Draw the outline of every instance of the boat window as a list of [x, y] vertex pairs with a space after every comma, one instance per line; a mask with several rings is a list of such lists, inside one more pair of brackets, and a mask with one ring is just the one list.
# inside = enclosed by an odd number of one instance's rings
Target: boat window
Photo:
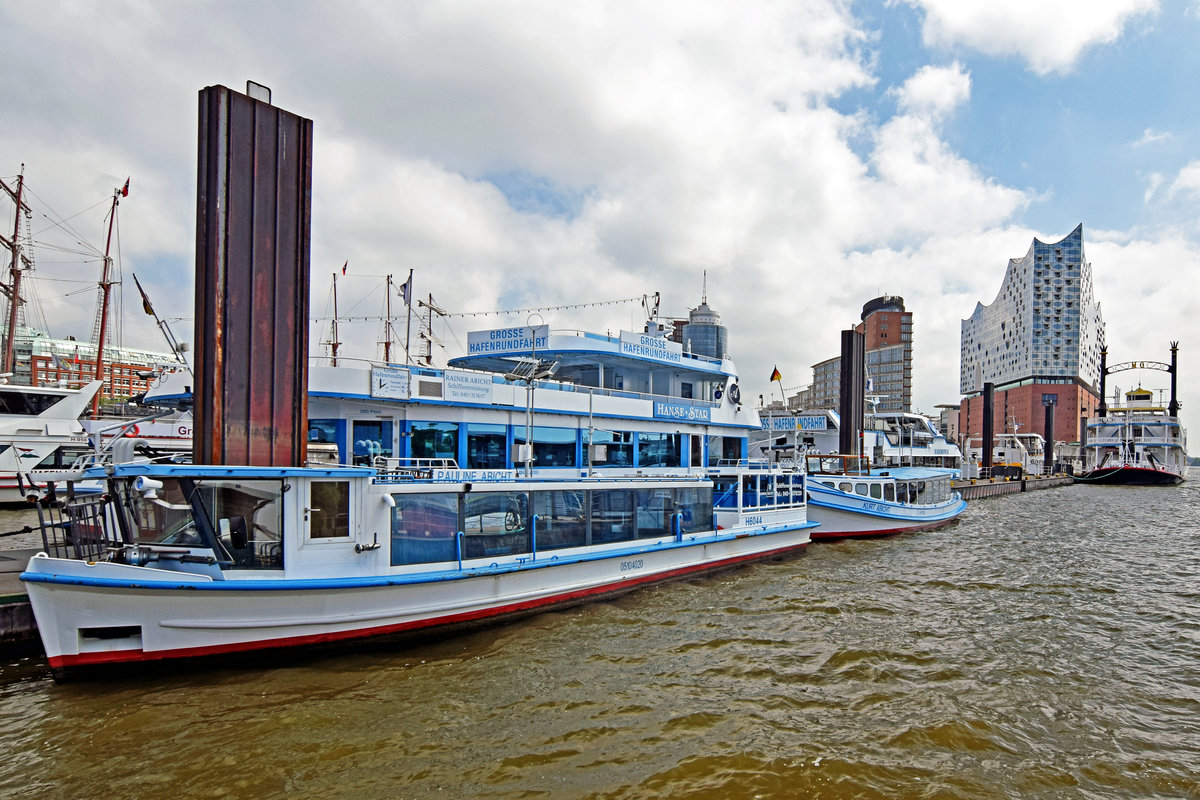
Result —
[[710, 531], [714, 529], [713, 516], [714, 503], [711, 490], [707, 488], [677, 488], [671, 490], [674, 496], [677, 511], [680, 515], [680, 528], [683, 533]]
[[592, 533], [593, 543], [601, 543], [633, 540], [636, 536], [636, 495], [630, 490], [596, 490], [592, 492]]
[[504, 469], [508, 467], [506, 443], [507, 426], [499, 424], [484, 424], [472, 423], [467, 426], [467, 469]]
[[896, 482], [896, 490], [897, 494], [896, 501], [900, 503], [908, 503], [909, 499], [908, 482]]
[[0, 413], [22, 415], [38, 415], [58, 402], [68, 395], [33, 393], [11, 390], [0, 391]]
[[744, 508], [751, 508], [758, 507], [761, 503], [758, 484], [758, 476], [754, 475], [746, 475], [742, 477], [742, 504]]
[[352, 463], [358, 465], [372, 465], [377, 457], [389, 458], [393, 456], [392, 437], [393, 422], [389, 420], [357, 420], [353, 422], [353, 454]]
[[[569, 467], [577, 466], [577, 442], [578, 430], [574, 428], [544, 427], [534, 427], [532, 431], [534, 461], [532, 466], [542, 468]], [[524, 444], [526, 440], [526, 429], [522, 426], [514, 427], [514, 445]]]
[[411, 457], [430, 459], [458, 459], [458, 447], [459, 427], [458, 423], [436, 422], [412, 422], [411, 427]]
[[395, 507], [391, 509], [391, 565], [396, 566], [411, 564], [451, 561], [456, 559], [456, 533], [458, 529], [458, 495], [444, 493], [394, 494]]
[[720, 508], [737, 508], [738, 502], [737, 494], [738, 490], [738, 483], [736, 479], [727, 479], [714, 479], [713, 493], [714, 499], [714, 506]]
[[877, 483], [870, 484], [870, 496], [875, 499], [882, 499], [882, 489], [881, 485]]
[[735, 464], [743, 458], [743, 447], [744, 438], [736, 437], [710, 436], [707, 444], [708, 466], [718, 466], [722, 464]]
[[604, 445], [606, 458], [602, 461], [594, 461], [594, 465], [613, 467], [633, 467], [634, 458], [633, 432], [595, 430], [592, 434], [592, 445]]
[[[518, 554], [532, 551], [531, 544], [527, 494], [523, 492], [475, 492], [464, 495], [463, 508], [463, 528], [464, 537], [462, 556], [466, 559]], [[450, 558], [457, 557], [453, 551]]]
[[585, 492], [581, 490], [532, 492], [533, 512], [537, 516], [536, 543], [538, 551], [587, 545], [587, 509]]
[[851, 493], [853, 490], [853, 484], [848, 481], [843, 481], [838, 484], [838, 489], [846, 493]]
[[313, 481], [310, 485], [310, 505], [308, 509], [309, 538], [337, 538], [350, 536], [349, 507], [349, 481]]
[[866, 483], [859, 482], [855, 484], [854, 490], [856, 494], [862, 496], [868, 496], [868, 488]]
[[347, 424], [345, 420], [337, 419], [309, 419], [307, 435], [310, 455], [321, 450], [329, 451], [328, 447], [321, 448], [320, 445], [332, 445], [337, 447], [337, 456], [336, 460], [340, 463], [344, 463], [342, 448]]
[[676, 433], [663, 433], [639, 432], [637, 442], [638, 466], [647, 467], [677, 467], [682, 465], [681, 454], [681, 435]]
[[888, 502], [895, 502], [895, 493], [893, 484], [889, 483], [884, 485], [883, 490], [884, 497], [883, 499]]
[[[138, 543], [212, 547], [220, 558], [233, 568], [282, 568], [282, 498], [284, 487], [282, 480], [204, 480], [184, 481], [163, 477], [161, 488], [131, 495], [132, 516], [135, 524], [134, 541]], [[197, 519], [193, 512], [197, 505], [208, 519]]]
[[[34, 468], [39, 469], [59, 469], [70, 467], [78, 457], [94, 454], [92, 448], [63, 446], [56, 448], [48, 455], [36, 464]], [[22, 465], [21, 469], [27, 469], [26, 465]], [[0, 452], [7, 449], [6, 445]]]
[[665, 488], [641, 489], [636, 491], [637, 521], [637, 538], [656, 538], [666, 536], [671, 533], [670, 517], [674, 510], [674, 500], [670, 489]]

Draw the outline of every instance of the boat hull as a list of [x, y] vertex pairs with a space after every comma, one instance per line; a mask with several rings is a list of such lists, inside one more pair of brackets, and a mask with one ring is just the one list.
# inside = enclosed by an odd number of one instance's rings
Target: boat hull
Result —
[[574, 557], [564, 555], [509, 564], [355, 580], [288, 580], [268, 577], [219, 581], [116, 564], [95, 564], [36, 555], [23, 575], [50, 666], [58, 670], [105, 664], [207, 656], [459, 627], [619, 594], [650, 584], [800, 551], [808, 544], [811, 523], [792, 528], [700, 537]]
[[1076, 481], [1104, 485], [1167, 486], [1182, 484], [1185, 478], [1181, 475], [1170, 471], [1127, 466], [1114, 468], [1096, 469], [1075, 476]]
[[952, 501], [934, 505], [905, 505], [875, 501], [855, 495], [849, 495], [834, 491], [824, 491], [810, 483], [808, 519], [819, 524], [810, 535], [814, 541], [845, 538], [887, 536], [908, 532], [937, 529], [953, 522], [966, 507], [966, 503], [956, 496]]

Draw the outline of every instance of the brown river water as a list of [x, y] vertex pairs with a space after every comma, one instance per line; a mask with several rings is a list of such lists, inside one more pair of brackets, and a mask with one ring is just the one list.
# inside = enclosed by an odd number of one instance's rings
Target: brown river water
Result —
[[0, 660], [0, 798], [26, 798], [520, 798], [1200, 798], [1200, 482], [1176, 488], [1070, 487], [977, 501], [949, 528], [885, 539], [814, 544], [802, 556], [647, 589], [622, 597], [435, 642], [362, 646], [198, 668], [166, 667], [56, 685], [39, 656]]

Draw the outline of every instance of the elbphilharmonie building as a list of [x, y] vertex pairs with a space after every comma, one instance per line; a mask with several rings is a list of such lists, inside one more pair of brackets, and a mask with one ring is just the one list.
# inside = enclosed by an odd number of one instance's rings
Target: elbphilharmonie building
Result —
[[1042, 402], [1052, 395], [1056, 404], [1056, 437], [1078, 435], [1079, 419], [1093, 412], [1100, 375], [1100, 353], [1105, 341], [1105, 328], [1099, 304], [1094, 300], [1091, 264], [1086, 261], [1082, 223], [1062, 240], [1048, 243], [1035, 238], [1025, 256], [1010, 260], [998, 296], [988, 305], [978, 303], [971, 317], [962, 321], [960, 376], [960, 392], [967, 396], [961, 410], [976, 419], [969, 426], [977, 429], [981, 409], [972, 414], [971, 399], [977, 399], [985, 383], [992, 383], [997, 393], [997, 403], [1004, 402], [1003, 419], [996, 420], [996, 431], [1041, 432]]

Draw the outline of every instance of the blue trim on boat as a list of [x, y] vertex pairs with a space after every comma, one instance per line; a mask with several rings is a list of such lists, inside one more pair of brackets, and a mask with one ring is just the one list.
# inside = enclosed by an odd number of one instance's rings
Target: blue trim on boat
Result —
[[423, 584], [468, 579], [571, 564], [605, 560], [617, 560], [647, 553], [712, 544], [754, 536], [774, 535], [815, 528], [820, 523], [806, 522], [801, 524], [765, 525], [761, 528], [720, 535], [692, 536], [680, 542], [672, 541], [647, 546], [564, 557], [553, 556], [543, 559], [519, 562], [414, 574], [338, 579], [315, 578], [311, 579], [231, 580], [175, 583], [167, 581], [140, 582], [126, 578], [89, 578], [37, 572], [22, 572], [19, 577], [23, 582], [151, 590], [225, 591], [284, 591], [350, 589]]

